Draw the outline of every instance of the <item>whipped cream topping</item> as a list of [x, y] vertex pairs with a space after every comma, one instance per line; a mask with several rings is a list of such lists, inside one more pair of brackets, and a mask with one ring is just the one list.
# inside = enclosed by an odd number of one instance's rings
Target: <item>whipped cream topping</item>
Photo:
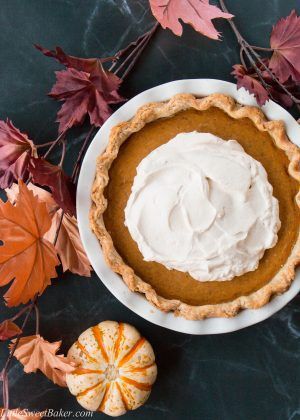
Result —
[[201, 281], [218, 281], [229, 280], [246, 272], [255, 270], [266, 249], [273, 247], [277, 241], [277, 233], [280, 227], [278, 200], [273, 195], [273, 189], [268, 181], [266, 171], [260, 163], [247, 154], [239, 143], [234, 140], [225, 141], [209, 133], [192, 132], [179, 134], [167, 143], [154, 150], [139, 163], [125, 211], [125, 224], [143, 256], [144, 260], [158, 262], [171, 269], [187, 272], [195, 279]]

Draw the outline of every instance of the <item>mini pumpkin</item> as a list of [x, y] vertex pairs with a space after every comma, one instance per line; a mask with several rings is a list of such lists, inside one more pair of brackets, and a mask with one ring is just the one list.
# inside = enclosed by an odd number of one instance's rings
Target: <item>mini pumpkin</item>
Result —
[[75, 395], [80, 405], [89, 410], [96, 411], [101, 411], [111, 416], [119, 416], [129, 410], [133, 410], [145, 403], [149, 396], [157, 375], [157, 367], [155, 361], [155, 356], [151, 345], [134, 327], [128, 324], [111, 321], [104, 321], [95, 326], [88, 329], [79, 336], [78, 340], [73, 344], [68, 353], [68, 357], [78, 365], [75, 371], [66, 375], [67, 384], [71, 393]]

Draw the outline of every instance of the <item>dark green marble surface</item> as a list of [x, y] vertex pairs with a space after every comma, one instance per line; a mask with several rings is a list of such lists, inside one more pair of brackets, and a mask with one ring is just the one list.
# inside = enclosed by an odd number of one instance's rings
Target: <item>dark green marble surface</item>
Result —
[[[151, 419], [255, 420], [294, 420], [300, 418], [300, 300], [296, 299], [274, 316], [258, 325], [231, 334], [215, 336], [190, 336], [166, 330], [153, 325], [132, 313], [115, 299], [95, 275], [89, 279], [68, 274], [59, 276], [40, 298], [41, 318], [41, 333], [48, 341], [62, 339], [65, 352], [82, 331], [101, 320], [120, 320], [134, 324], [152, 343], [157, 356], [158, 378], [148, 403], [142, 408], [125, 416], [129, 419]], [[0, 0], [0, 119], [8, 117], [22, 130], [26, 130], [36, 142], [45, 142], [56, 137], [57, 125], [53, 122], [59, 105], [46, 96], [54, 81], [54, 70], [61, 69], [57, 63], [43, 56], [33, 48], [32, 43], [39, 43], [46, 47], [61, 46], [70, 54], [87, 57], [112, 54], [151, 26], [154, 22], [146, 0]], [[131, 75], [123, 85], [122, 94], [128, 98], [146, 89], [171, 80], [196, 77], [217, 78], [232, 81], [231, 66], [239, 61], [237, 45], [226, 21], [218, 20], [215, 25], [223, 34], [223, 42], [212, 41], [197, 34], [190, 28], [185, 26], [182, 38], [175, 37], [169, 31], [159, 30]], [[81, 408], [68, 390], [57, 387], [40, 374], [23, 375], [21, 364], [14, 363], [10, 372], [11, 407], [63, 409], [74, 412]], [[293, 0], [227, 0], [227, 4], [247, 39], [253, 44], [267, 46], [272, 25], [279, 17], [287, 15], [292, 8], [300, 9], [300, 4]], [[79, 147], [82, 130], [74, 130], [69, 140], [66, 170], [70, 169]], [[1, 366], [8, 354], [6, 344], [1, 344]], [[12, 313], [1, 302], [1, 320]], [[33, 333], [32, 319], [25, 332], [29, 334]], [[104, 418], [103, 414], [95, 413], [92, 418]], [[69, 418], [76, 418], [74, 413]]]

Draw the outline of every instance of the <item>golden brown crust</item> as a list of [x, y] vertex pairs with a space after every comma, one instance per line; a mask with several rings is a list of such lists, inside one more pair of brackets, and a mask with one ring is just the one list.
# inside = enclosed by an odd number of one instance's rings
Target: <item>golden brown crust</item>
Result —
[[[131, 291], [143, 293], [148, 300], [157, 307], [165, 312], [174, 311], [175, 314], [191, 320], [197, 320], [212, 317], [234, 317], [240, 309], [249, 308], [254, 309], [265, 305], [273, 295], [282, 293], [288, 289], [295, 275], [295, 268], [300, 262], [300, 234], [291, 254], [285, 264], [275, 276], [265, 286], [249, 295], [239, 297], [230, 302], [216, 304], [196, 306], [189, 305], [178, 300], [167, 299], [158, 295], [151, 285], [145, 282], [135, 274], [132, 268], [126, 265], [114, 247], [113, 241], [104, 224], [103, 215], [107, 206], [107, 202], [104, 196], [104, 190], [109, 181], [108, 171], [112, 163], [117, 156], [120, 146], [131, 134], [140, 130], [149, 122], [165, 117], [169, 117], [180, 111], [192, 108], [199, 110], [206, 110], [213, 106], [221, 109], [234, 119], [249, 117], [259, 131], [267, 131], [273, 139], [277, 147], [284, 150], [290, 161], [288, 171], [293, 178], [300, 182], [300, 152], [296, 145], [289, 141], [282, 121], [268, 121], [262, 112], [257, 107], [243, 106], [235, 102], [233, 98], [220, 94], [213, 94], [203, 98], [197, 98], [190, 94], [177, 94], [166, 102], [154, 102], [142, 106], [131, 120], [119, 124], [112, 129], [107, 150], [97, 159], [96, 174], [92, 192], [92, 204], [90, 214], [90, 225], [100, 242], [106, 262], [112, 270], [121, 275], [124, 281]], [[296, 202], [300, 208], [300, 192], [296, 197]]]

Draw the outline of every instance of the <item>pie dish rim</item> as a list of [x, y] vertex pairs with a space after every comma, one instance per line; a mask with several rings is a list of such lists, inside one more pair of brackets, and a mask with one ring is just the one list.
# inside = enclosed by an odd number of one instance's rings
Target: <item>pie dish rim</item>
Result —
[[[240, 118], [247, 117], [251, 119], [259, 130], [269, 132], [274, 139], [277, 146], [286, 151], [290, 160], [289, 171], [291, 176], [300, 181], [300, 170], [296, 168], [300, 162], [300, 153], [298, 147], [287, 138], [284, 125], [281, 121], [268, 121], [262, 112], [256, 107], [239, 105], [231, 96], [218, 93], [201, 98], [197, 98], [191, 94], [185, 94], [179, 93], [168, 101], [151, 103], [142, 106], [130, 120], [119, 124], [112, 129], [109, 143], [104, 154], [98, 157], [95, 181], [93, 185], [90, 218], [91, 227], [101, 244], [105, 260], [111, 269], [122, 276], [123, 280], [131, 291], [143, 293], [149, 302], [165, 312], [174, 311], [175, 315], [179, 315], [190, 320], [199, 320], [210, 317], [233, 317], [242, 309], [255, 309], [264, 306], [274, 294], [282, 293], [288, 289], [295, 275], [295, 267], [300, 261], [300, 233], [290, 256], [285, 264], [277, 274], [264, 286], [250, 295], [241, 296], [230, 302], [216, 304], [193, 306], [174, 299], [167, 299], [159, 296], [150, 284], [145, 282], [135, 274], [132, 268], [125, 264], [115, 249], [111, 237], [106, 229], [102, 216], [106, 208], [106, 200], [104, 196], [104, 189], [109, 181], [108, 172], [109, 166], [117, 156], [120, 145], [134, 132], [139, 130], [147, 123], [163, 117], [169, 117], [182, 110], [192, 108], [203, 110], [215, 105], [220, 108], [233, 118]], [[297, 202], [300, 206], [300, 196], [298, 192]]]

